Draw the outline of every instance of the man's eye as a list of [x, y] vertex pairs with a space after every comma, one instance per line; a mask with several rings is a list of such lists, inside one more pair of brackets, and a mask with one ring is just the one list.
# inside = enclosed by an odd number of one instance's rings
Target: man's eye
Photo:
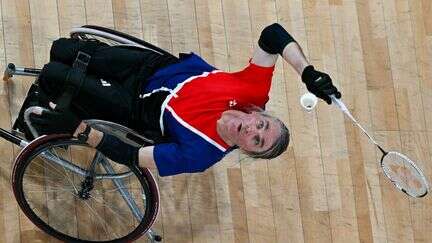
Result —
[[262, 129], [264, 126], [264, 121], [260, 121], [257, 126], [257, 129]]

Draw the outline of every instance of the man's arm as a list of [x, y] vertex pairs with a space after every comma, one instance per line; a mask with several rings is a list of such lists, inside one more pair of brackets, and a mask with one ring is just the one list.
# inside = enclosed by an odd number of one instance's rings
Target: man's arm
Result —
[[157, 169], [155, 161], [153, 155], [154, 146], [145, 146], [147, 147], [142, 147], [139, 149], [139, 153], [138, 157], [139, 161], [139, 166], [142, 167], [152, 169]]
[[[156, 167], [155, 162], [153, 156], [153, 152], [154, 146], [148, 146], [139, 148], [135, 151], [134, 148], [126, 148], [131, 149], [131, 153], [120, 153], [126, 156], [129, 154], [133, 156], [133, 157], [127, 158], [122, 159], [125, 161], [129, 161], [130, 164], [136, 157], [138, 160], [139, 167], [143, 167], [151, 169], [155, 169]], [[103, 133], [97, 130], [92, 128], [90, 131], [87, 142], [90, 146], [95, 148], [99, 146], [101, 142], [104, 135]], [[106, 145], [98, 149], [105, 150], [107, 154], [104, 154], [109, 158], [109, 154], [120, 148], [111, 147], [110, 144], [106, 144]], [[75, 138], [80, 133], [84, 131], [87, 125], [82, 121], [74, 133]], [[133, 147], [133, 146], [125, 144], [120, 145], [123, 146], [128, 146]], [[137, 152], [137, 157], [132, 155]], [[101, 151], [103, 153], [105, 152]]]
[[294, 39], [283, 27], [278, 24], [273, 24], [266, 27], [262, 32], [257, 46], [254, 51], [251, 62], [257, 65], [265, 67], [269, 67], [274, 66], [277, 60], [279, 54], [282, 56], [284, 60], [291, 64], [300, 76], [305, 67], [309, 65], [309, 64], [300, 46], [296, 43]]
[[261, 49], [259, 46], [257, 46], [254, 51], [251, 61], [251, 63], [253, 63], [259, 66], [266, 67], [270, 67], [274, 66], [278, 58], [278, 55], [276, 54], [270, 54]]
[[[301, 48], [296, 42], [292, 42], [287, 44], [282, 53], [282, 56], [284, 60], [291, 64], [291, 65], [297, 72], [301, 76], [303, 71], [305, 67], [310, 65], [303, 53]], [[264, 51], [261, 47], [257, 46], [254, 52], [251, 62], [257, 65], [265, 67], [269, 67], [274, 66], [278, 58], [278, 54], [270, 54]]]
[[303, 52], [300, 46], [295, 42], [290, 42], [284, 49], [282, 55], [283, 59], [289, 63], [290, 63], [292, 67], [296, 70], [299, 75], [301, 76], [303, 71], [306, 67], [310, 65], [303, 53]]
[[269, 67], [274, 66], [277, 60], [277, 55], [280, 54], [297, 72], [301, 77], [302, 81], [306, 84], [308, 90], [315, 95], [330, 104], [332, 103], [330, 95], [335, 95], [336, 98], [341, 98], [341, 94], [335, 86], [333, 85], [332, 80], [328, 74], [315, 70], [314, 66], [310, 65], [303, 53], [301, 48], [294, 39], [281, 25], [275, 23], [266, 27], [265, 27], [261, 33], [258, 43], [259, 47], [255, 51], [251, 62], [260, 66]]

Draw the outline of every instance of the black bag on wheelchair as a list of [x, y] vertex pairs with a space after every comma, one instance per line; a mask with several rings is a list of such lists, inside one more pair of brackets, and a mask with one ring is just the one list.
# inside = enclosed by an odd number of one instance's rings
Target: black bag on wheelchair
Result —
[[[59, 105], [69, 106], [72, 98], [80, 88], [82, 82], [85, 77], [86, 70], [91, 56], [98, 48], [107, 46], [107, 44], [96, 41], [81, 41], [70, 39], [61, 38], [53, 43], [50, 54], [50, 60], [57, 60], [62, 62], [53, 61], [45, 65], [36, 81], [32, 84], [21, 107], [19, 114], [13, 125], [12, 129], [16, 130], [23, 133], [26, 139], [30, 140], [35, 139], [27, 125], [24, 118], [25, 111], [32, 106], [37, 106], [49, 108], [49, 101], [63, 102]], [[41, 83], [40, 80], [49, 80]], [[62, 98], [60, 101], [57, 99]]]

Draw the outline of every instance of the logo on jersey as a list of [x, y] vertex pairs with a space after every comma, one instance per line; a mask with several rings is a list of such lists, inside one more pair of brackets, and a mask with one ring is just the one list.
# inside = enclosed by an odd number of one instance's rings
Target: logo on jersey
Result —
[[111, 86], [111, 84], [105, 80], [104, 79], [100, 79], [102, 86]]
[[230, 100], [229, 103], [229, 107], [233, 107], [237, 105], [237, 101], [235, 100]]

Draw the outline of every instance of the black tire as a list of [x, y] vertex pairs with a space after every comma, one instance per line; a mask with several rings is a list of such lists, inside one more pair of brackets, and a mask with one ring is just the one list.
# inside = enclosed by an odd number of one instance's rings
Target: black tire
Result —
[[[80, 152], [82, 148], [95, 150], [87, 145], [67, 135], [51, 135], [38, 137], [22, 150], [15, 162], [12, 178], [12, 185], [15, 197], [20, 207], [25, 214], [35, 225], [48, 234], [60, 240], [67, 242], [130, 242], [140, 237], [149, 230], [156, 218], [159, 207], [159, 194], [157, 186], [153, 177], [147, 169], [131, 168], [122, 167], [132, 171], [133, 175], [121, 180], [129, 184], [124, 184], [131, 196], [141, 200], [136, 200], [143, 208], [143, 216], [139, 222], [135, 216], [130, 219], [131, 211], [120, 202], [119, 204], [115, 194], [119, 194], [116, 189], [106, 188], [111, 182], [106, 179], [95, 181], [95, 188], [101, 184], [100, 189], [90, 191], [94, 194], [87, 199], [79, 198], [77, 181], [82, 181], [84, 177], [70, 171], [61, 166], [42, 158], [39, 154], [49, 151], [60, 151], [55, 153], [58, 158], [68, 159], [67, 155], [82, 158], [80, 154], [72, 154]], [[73, 185], [70, 190], [55, 179], [59, 177]], [[89, 208], [90, 216], [83, 212]], [[70, 151], [63, 154], [62, 150], [68, 149]], [[78, 146], [77, 150], [72, 150], [73, 146]], [[61, 169], [65, 171], [63, 175]], [[112, 229], [113, 233], [107, 229]], [[92, 210], [93, 205], [96, 209]]]

